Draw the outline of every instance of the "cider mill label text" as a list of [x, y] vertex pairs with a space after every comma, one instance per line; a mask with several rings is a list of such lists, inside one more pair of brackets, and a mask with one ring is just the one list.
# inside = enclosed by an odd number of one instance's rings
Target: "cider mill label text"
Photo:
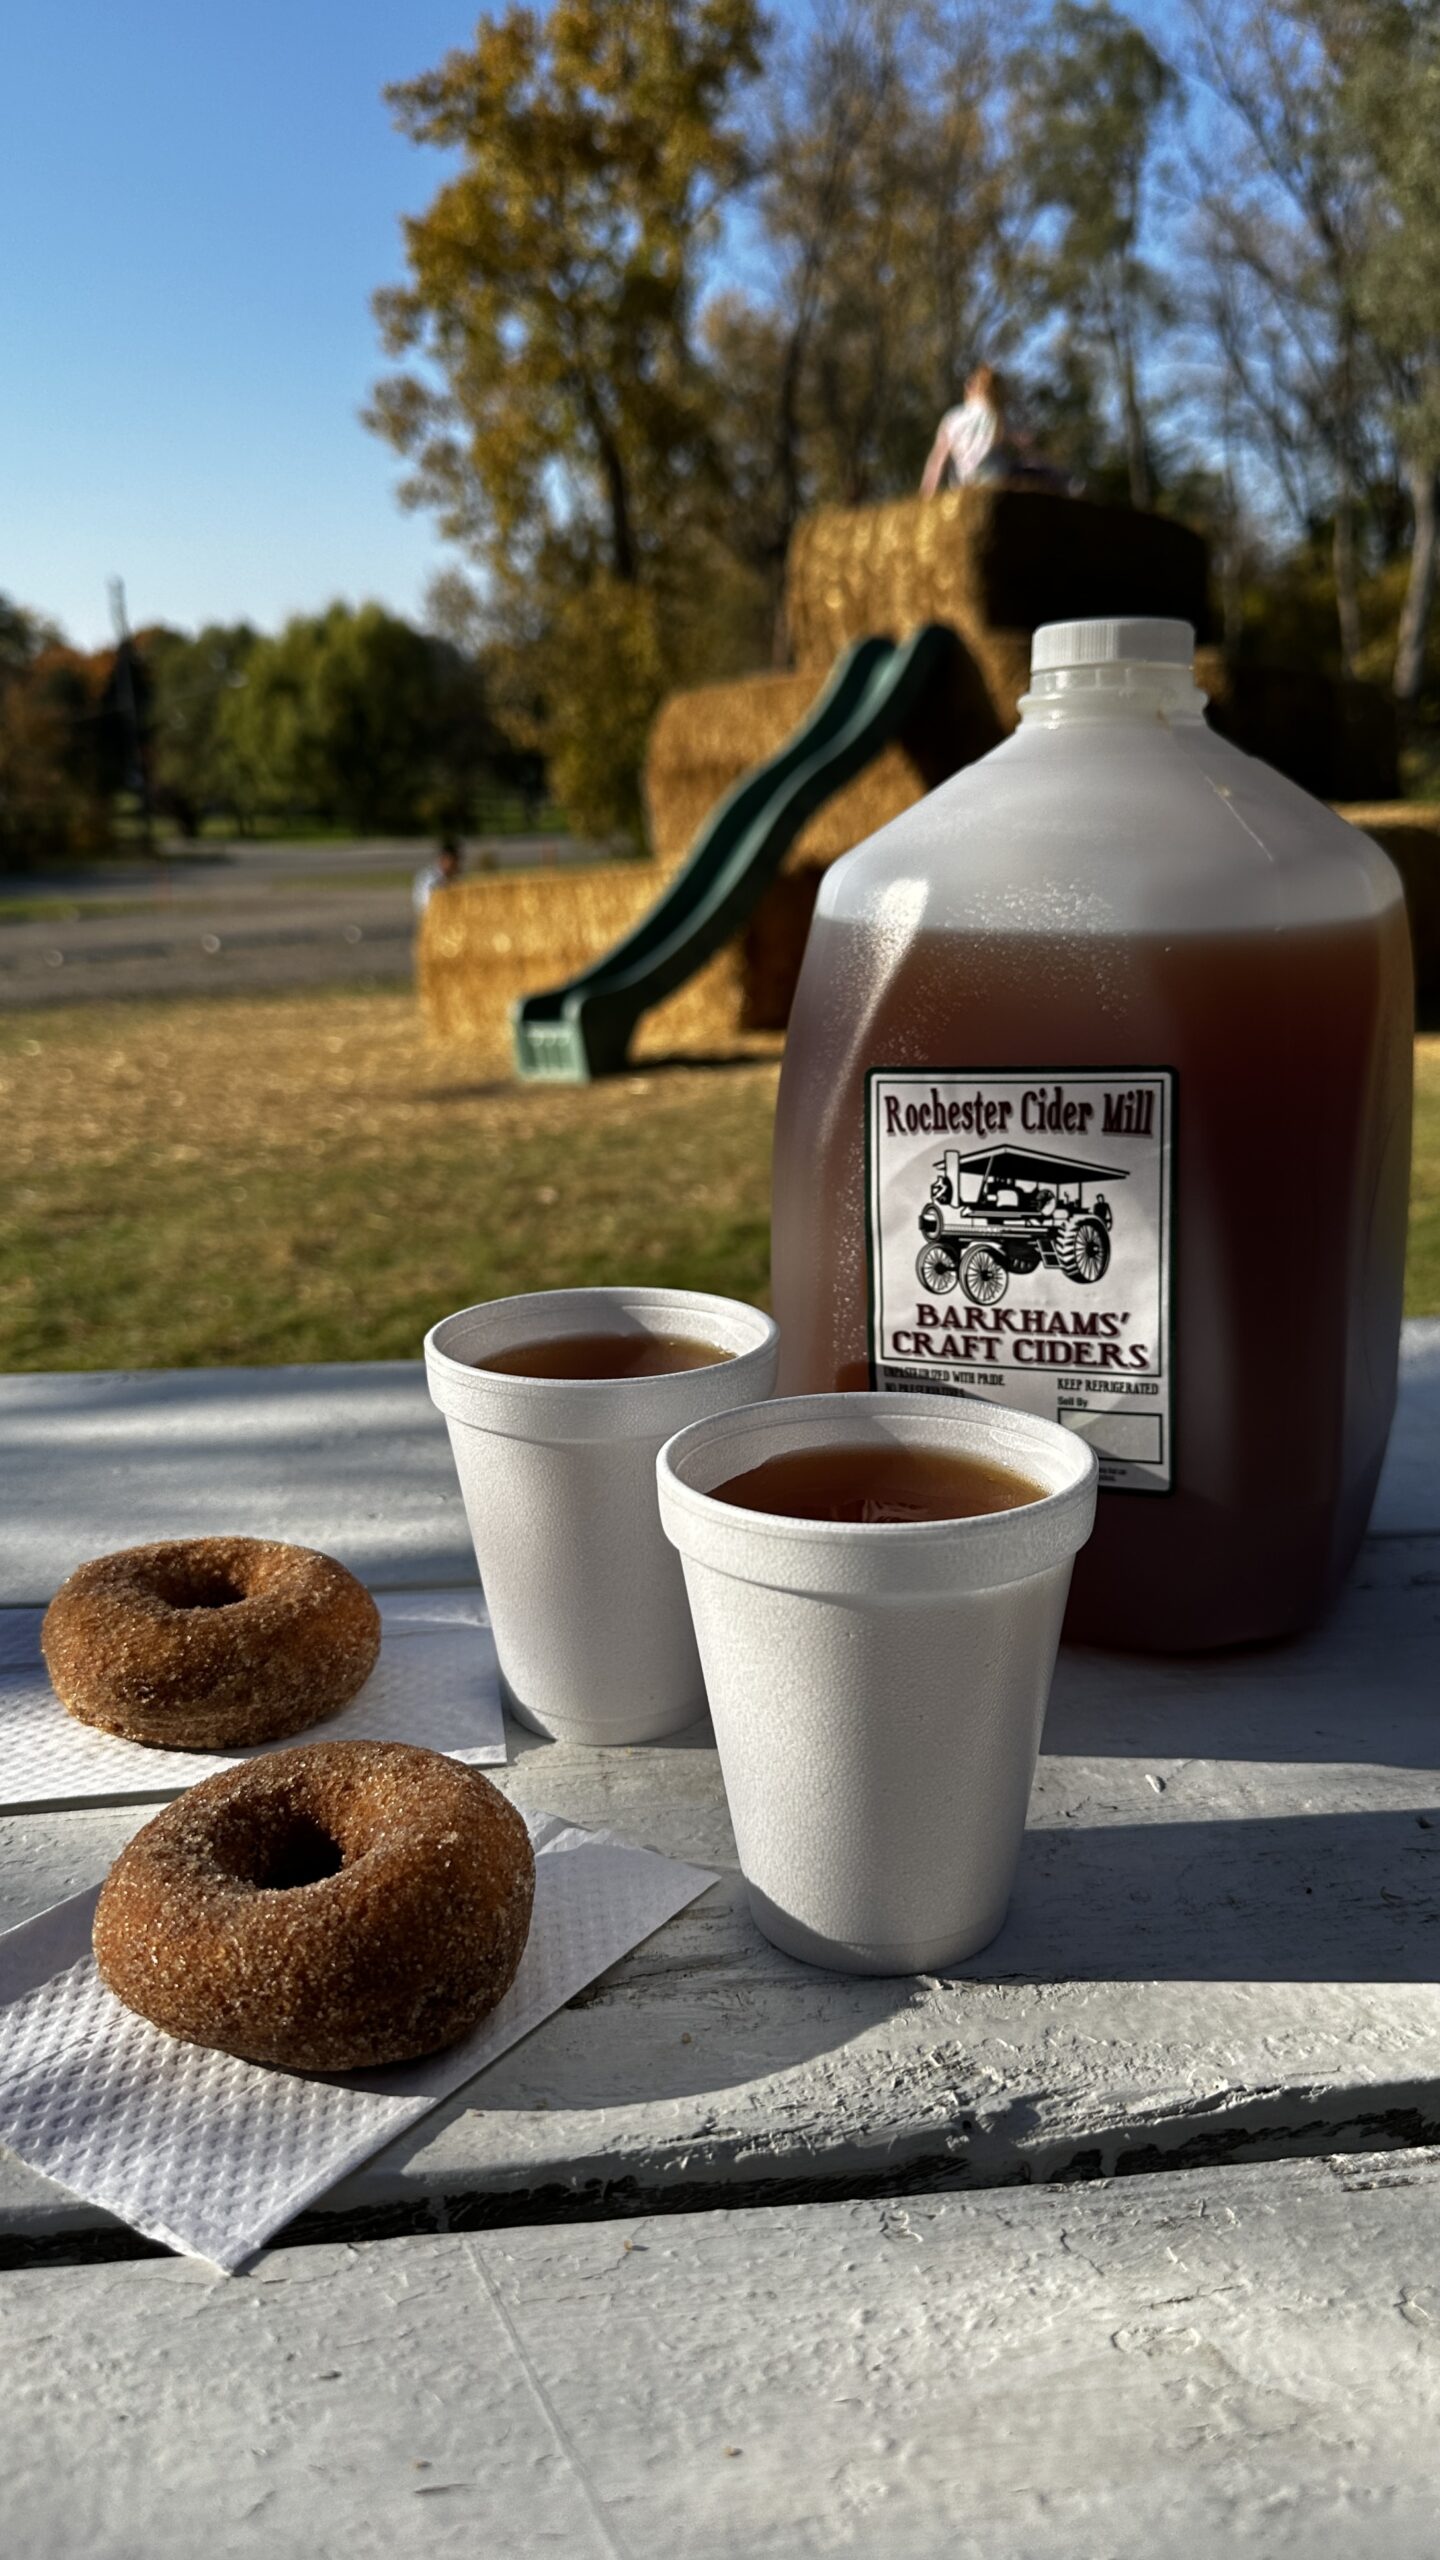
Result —
[[1104, 1070], [872, 1070], [866, 1078], [866, 1199], [871, 1379], [878, 1389], [978, 1394], [1067, 1425], [1089, 1439], [1098, 1457], [1102, 1489], [1165, 1493], [1172, 1483], [1173, 1070], [1116, 1068]]

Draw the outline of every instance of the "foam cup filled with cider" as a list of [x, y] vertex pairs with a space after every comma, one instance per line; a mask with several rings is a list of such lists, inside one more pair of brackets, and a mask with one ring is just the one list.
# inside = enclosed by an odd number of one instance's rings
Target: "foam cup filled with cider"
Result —
[[520, 1721], [551, 1738], [606, 1745], [650, 1741], [692, 1723], [705, 1712], [704, 1688], [679, 1563], [659, 1528], [655, 1453], [676, 1430], [707, 1415], [769, 1396], [775, 1378], [777, 1335], [770, 1317], [735, 1300], [675, 1289], [636, 1287], [548, 1291], [480, 1304], [443, 1319], [425, 1338], [427, 1379], [432, 1399], [444, 1414], [496, 1644], [504, 1702]]
[[681, 1556], [742, 1870], [756, 1923], [785, 1953], [844, 1971], [884, 1974], [934, 1970], [976, 1952], [999, 1931], [1009, 1899], [1074, 1558], [1094, 1524], [1097, 1462], [1083, 1438], [1044, 1419], [973, 1400], [841, 1392], [718, 1413], [676, 1435], [657, 1459], [662, 1526]]

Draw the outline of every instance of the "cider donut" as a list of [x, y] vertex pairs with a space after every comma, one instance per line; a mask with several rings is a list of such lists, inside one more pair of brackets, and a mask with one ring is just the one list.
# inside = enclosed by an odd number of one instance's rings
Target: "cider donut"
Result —
[[531, 1920], [535, 1863], [524, 1819], [481, 1773], [426, 1749], [399, 1743], [342, 1741], [301, 1746], [216, 1774], [165, 1807], [120, 1853], [101, 1891], [92, 1934], [102, 1980], [124, 2004], [175, 2038], [283, 2069], [330, 2072], [409, 2060], [439, 2050], [468, 2033], [501, 2000], [518, 1967]]
[[373, 1669], [380, 1647], [380, 1616], [370, 1593], [335, 1560], [307, 1548], [244, 1537], [212, 1537], [142, 1545], [91, 1561], [70, 1575], [53, 1599], [42, 1623], [42, 1647], [54, 1689], [72, 1716], [131, 1740], [183, 1750], [227, 1750], [283, 1737], [332, 1715], [356, 1694]]

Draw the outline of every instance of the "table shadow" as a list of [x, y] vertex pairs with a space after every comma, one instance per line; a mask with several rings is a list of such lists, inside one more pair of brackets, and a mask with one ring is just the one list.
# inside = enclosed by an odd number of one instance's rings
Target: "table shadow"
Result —
[[1356, 1576], [1322, 1629], [1288, 1642], [1190, 1657], [1125, 1656], [1079, 1647], [1061, 1648], [1044, 1739], [1045, 1753], [1089, 1760], [1152, 1758], [1159, 1767], [1178, 1760], [1346, 1764], [1428, 1769], [1440, 1765], [1440, 1577], [1434, 1539], [1387, 1542]]
[[1076, 1980], [1429, 1984], [1440, 1981], [1440, 1809], [1428, 1807], [1194, 1821], [1163, 1817], [1148, 1823], [1037, 1828], [1027, 1832], [1009, 1918], [992, 1946], [954, 1972], [955, 1979], [1056, 1984]]
[[[989, 1949], [938, 1978], [953, 1986], [1116, 1981], [1430, 1985], [1440, 1978], [1440, 1811], [1412, 1809], [1201, 1822], [1162, 1818], [1151, 1824], [1029, 1831], [1008, 1922]], [[886, 2049], [893, 2020], [935, 2000], [936, 1977], [855, 1977], [806, 1966], [776, 1951], [751, 1921], [739, 1876], [728, 1875], [671, 1928], [641, 1947], [484, 2076], [485, 2110], [648, 2108], [807, 2069], [874, 2034]], [[455, 2114], [477, 2101], [466, 2092], [450, 2103]]]

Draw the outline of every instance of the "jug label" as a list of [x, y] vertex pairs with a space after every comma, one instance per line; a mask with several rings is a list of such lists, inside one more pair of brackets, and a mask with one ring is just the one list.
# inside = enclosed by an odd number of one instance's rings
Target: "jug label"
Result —
[[1102, 1489], [1164, 1493], [1172, 1482], [1173, 1069], [871, 1071], [867, 1078], [866, 1199], [871, 1379], [877, 1389], [979, 1394], [1064, 1424], [1086, 1437], [1097, 1454]]

